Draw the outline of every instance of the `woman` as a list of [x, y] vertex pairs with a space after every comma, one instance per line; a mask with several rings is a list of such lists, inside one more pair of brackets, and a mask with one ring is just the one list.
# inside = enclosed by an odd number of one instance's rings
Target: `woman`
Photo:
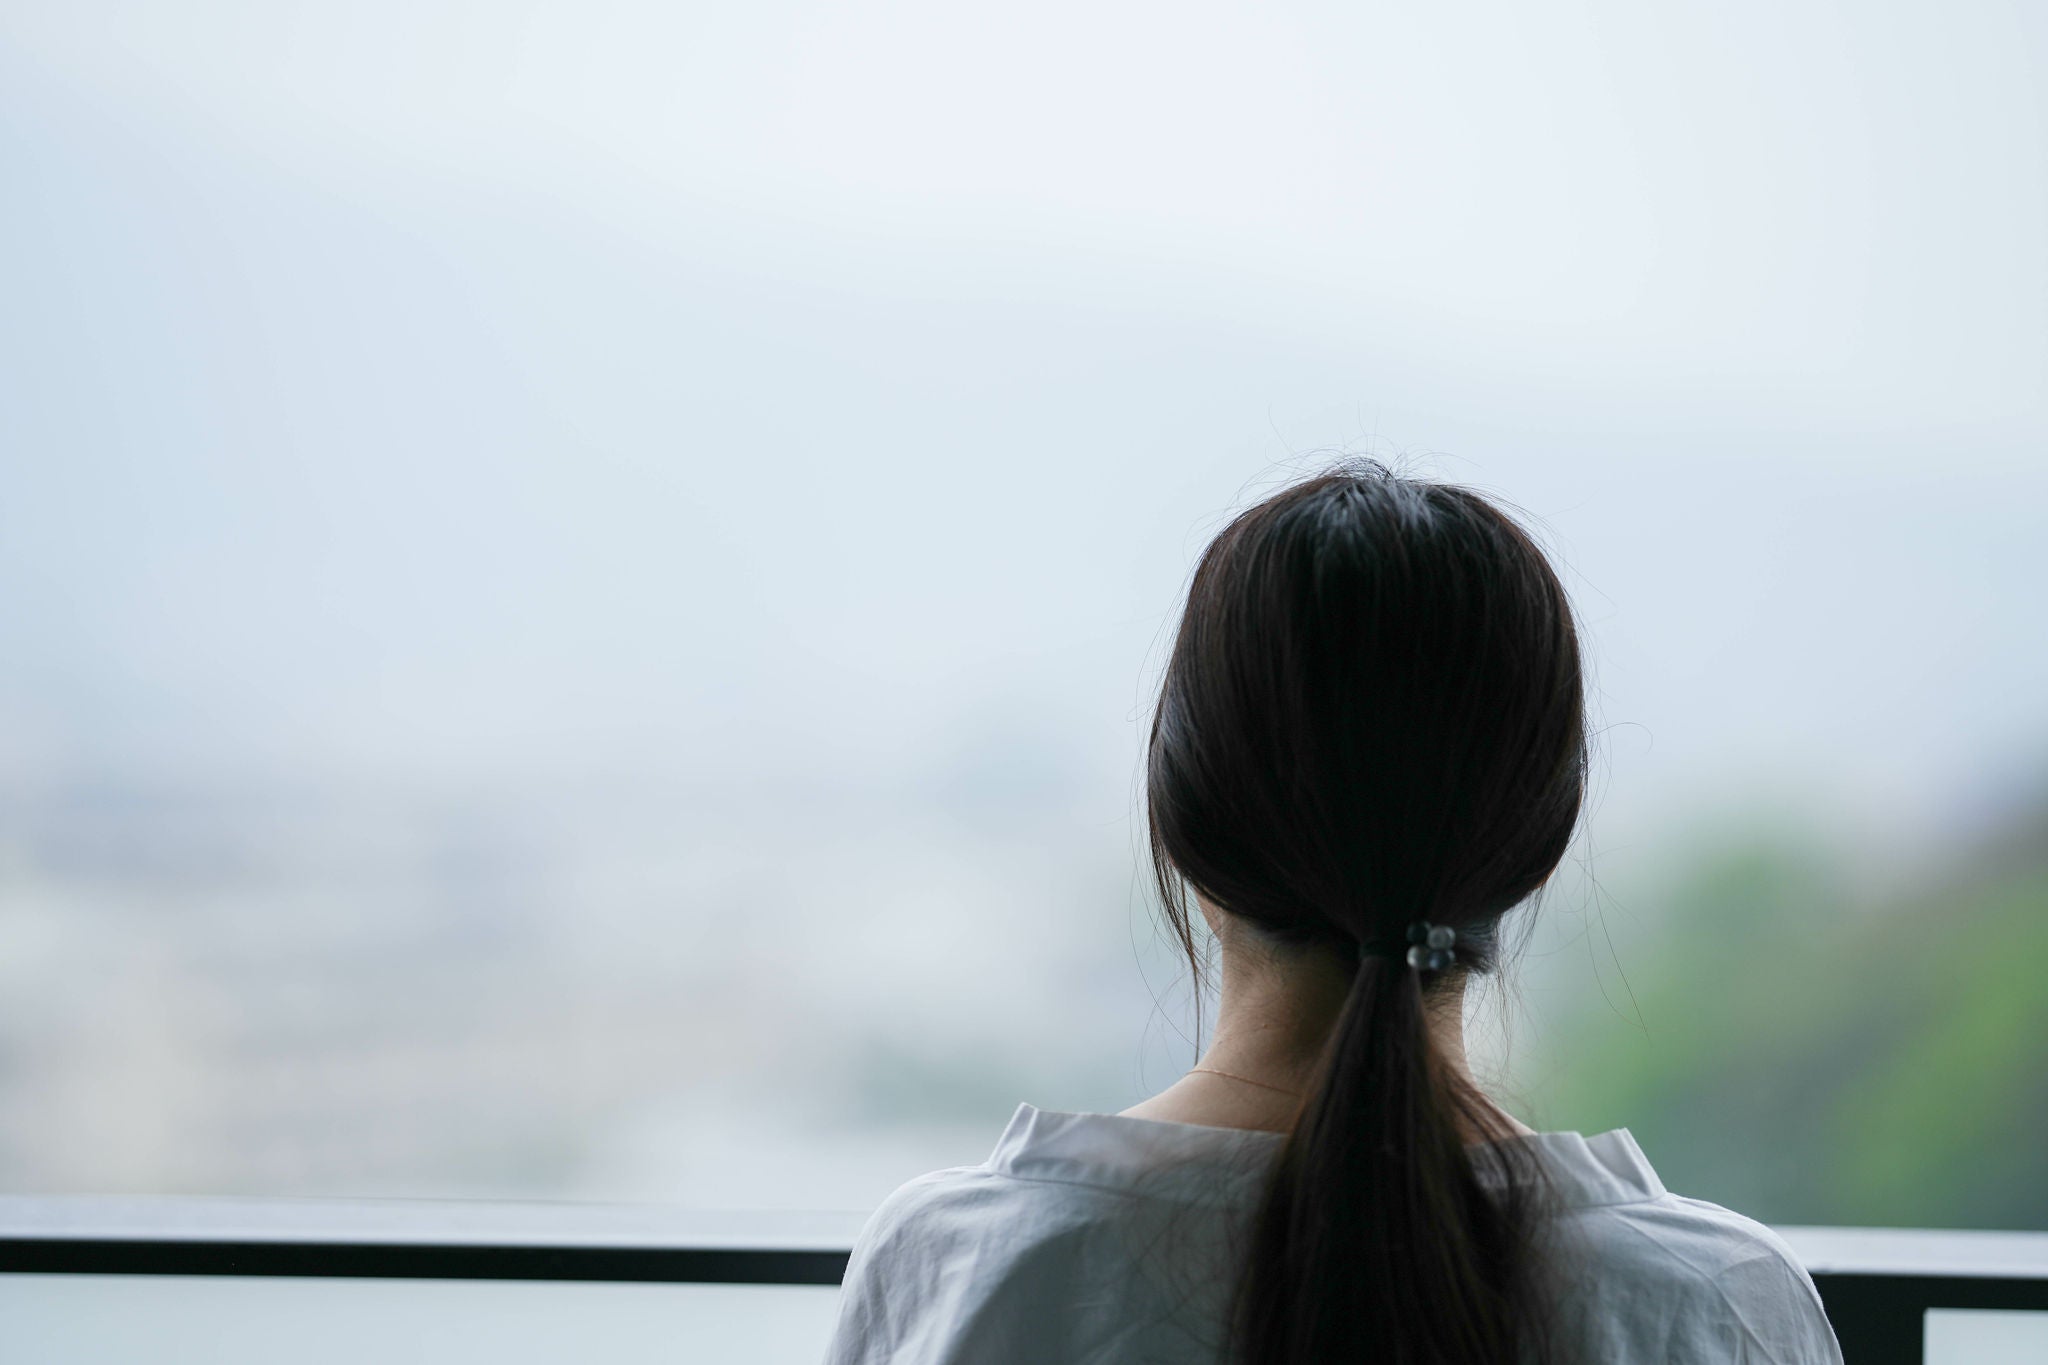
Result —
[[1019, 1110], [988, 1163], [913, 1180], [873, 1215], [850, 1262], [830, 1365], [1425, 1362], [1441, 1365], [1839, 1362], [1839, 1351], [1811, 1281], [1779, 1238], [1740, 1214], [1668, 1193], [1627, 1131], [1534, 1133], [1491, 1102], [1468, 1073], [1460, 1028], [1465, 982], [1498, 967], [1502, 917], [1543, 885], [1566, 850], [1581, 808], [1586, 762], [1582, 676], [1572, 612], [1557, 577], [1524, 531], [1478, 494], [1359, 464], [1289, 488], [1238, 517], [1206, 549], [1195, 574], [1151, 729], [1147, 794], [1156, 879], [1178, 939], [1199, 972], [1188, 894], [1217, 940], [1223, 976], [1216, 1033], [1201, 1062], [1166, 1090], [1117, 1116]]

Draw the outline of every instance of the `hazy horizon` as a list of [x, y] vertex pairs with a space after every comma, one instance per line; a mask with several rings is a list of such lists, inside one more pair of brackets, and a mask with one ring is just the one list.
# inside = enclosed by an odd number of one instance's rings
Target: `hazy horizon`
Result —
[[[490, 1124], [523, 1121], [521, 1057], [548, 1071], [555, 1113], [504, 1163], [512, 1187], [562, 1188], [586, 1139], [627, 1171], [751, 1083], [727, 1158], [815, 1122], [829, 1150], [890, 1095], [892, 1046], [983, 1007], [992, 1037], [1081, 980], [1060, 1044], [1087, 1096], [1116, 1095], [1132, 1053], [1095, 1070], [1084, 1038], [1161, 1028], [1134, 968], [1136, 770], [1150, 688], [1193, 557], [1234, 508], [1348, 450], [1493, 491], [1523, 511], [1567, 576], [1593, 659], [1598, 795], [1581, 852], [1628, 876], [1743, 826], [1796, 826], [1878, 877], [1946, 860], [2038, 797], [2048, 766], [2048, 654], [2038, 562], [2048, 519], [2048, 173], [2038, 80], [2048, 15], [2003, 4], [1461, 7], [1391, 15], [1316, 6], [1073, 6], [974, 16], [937, 3], [684, 10], [627, 3], [506, 7], [85, 4], [0, 10], [0, 474], [0, 1050], [40, 1059], [0, 1101], [33, 1135], [0, 1141], [0, 1180], [230, 1180], [235, 1142], [267, 1147], [275, 1186], [443, 1179]], [[669, 1031], [791, 1000], [788, 1028], [702, 1070]], [[480, 1078], [412, 1155], [374, 1152], [375, 1113], [408, 1111], [464, 1067]], [[866, 1081], [778, 1119], [773, 1082], [842, 1066]], [[939, 1067], [933, 1093], [980, 1093], [965, 1057]]]

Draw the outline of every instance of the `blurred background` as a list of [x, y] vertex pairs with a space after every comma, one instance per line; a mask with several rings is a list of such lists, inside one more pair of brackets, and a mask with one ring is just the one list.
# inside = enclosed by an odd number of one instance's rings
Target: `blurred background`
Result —
[[1595, 655], [1598, 791], [1583, 840], [1533, 919], [1520, 975], [1474, 1011], [1508, 1107], [1543, 1128], [1631, 1128], [1670, 1186], [1774, 1222], [2048, 1228], [2048, 649], [2041, 563], [2048, 521], [2048, 9], [2002, 0], [1369, 5], [796, 3], [10, 4], [0, 22], [0, 1191], [482, 1196], [667, 1201], [696, 1207], [862, 1209], [922, 1169], [981, 1160], [1015, 1106], [1116, 1110], [1192, 1061], [1193, 1000], [1145, 896], [1137, 770], [1148, 702], [1191, 561], [1232, 510], [1347, 450], [1495, 492], [1521, 508], [1567, 574]]

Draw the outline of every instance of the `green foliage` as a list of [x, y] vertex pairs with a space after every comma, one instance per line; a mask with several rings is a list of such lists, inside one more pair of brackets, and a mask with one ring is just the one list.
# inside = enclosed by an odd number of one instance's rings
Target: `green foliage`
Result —
[[1695, 867], [1661, 900], [1664, 913], [1620, 951], [1627, 988], [1618, 1013], [1597, 990], [1583, 989], [1553, 1030], [1561, 1068], [1539, 1095], [1539, 1119], [1548, 1127], [1630, 1127], [1673, 1190], [1728, 1204], [1769, 1222], [2048, 1229], [2048, 840], [2018, 839], [1996, 857], [1980, 851], [1916, 892], [1861, 903], [1819, 855], [1781, 844], [1734, 848]]

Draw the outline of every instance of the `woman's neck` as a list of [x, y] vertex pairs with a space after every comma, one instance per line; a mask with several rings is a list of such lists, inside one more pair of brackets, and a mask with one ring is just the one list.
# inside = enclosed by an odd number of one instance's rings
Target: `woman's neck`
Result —
[[[1211, 916], [1218, 937], [1221, 978], [1217, 1020], [1212, 1040], [1194, 1069], [1160, 1093], [1123, 1112], [1128, 1116], [1221, 1127], [1287, 1132], [1309, 1087], [1323, 1048], [1349, 994], [1352, 968], [1326, 951], [1276, 949], [1224, 916]], [[1428, 999], [1427, 1025], [1432, 1043], [1445, 1063], [1470, 1082], [1462, 1030], [1463, 985], [1456, 980]], [[1533, 1131], [1501, 1110], [1501, 1117], [1518, 1134]]]

